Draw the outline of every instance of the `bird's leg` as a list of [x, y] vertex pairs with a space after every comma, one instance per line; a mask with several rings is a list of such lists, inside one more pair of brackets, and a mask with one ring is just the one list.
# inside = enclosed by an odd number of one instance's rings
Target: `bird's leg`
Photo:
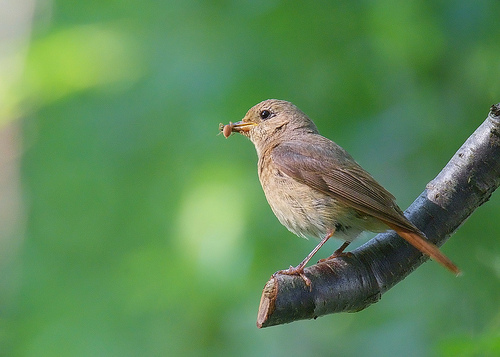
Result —
[[335, 231], [336, 230], [332, 230], [325, 236], [300, 264], [295, 267], [291, 266], [288, 269], [275, 272], [272, 276], [274, 277], [279, 274], [292, 275], [299, 275], [304, 281], [307, 286], [311, 289], [311, 283], [310, 279], [305, 276], [304, 271], [305, 266], [316, 253], [328, 240], [328, 239], [332, 237]]
[[353, 254], [349, 252], [345, 253], [343, 252], [351, 242], [349, 241], [345, 241], [337, 250], [336, 249], [332, 255], [326, 258], [322, 259], [319, 260], [318, 263], [324, 262], [331, 259], [344, 255], [346, 255]]

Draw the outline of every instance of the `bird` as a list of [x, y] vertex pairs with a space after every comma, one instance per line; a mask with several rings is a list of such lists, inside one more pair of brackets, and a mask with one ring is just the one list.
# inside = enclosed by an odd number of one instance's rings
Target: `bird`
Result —
[[407, 219], [397, 204], [395, 198], [352, 158], [348, 152], [331, 140], [321, 135], [313, 121], [295, 105], [288, 101], [273, 99], [268, 99], [257, 104], [249, 110], [241, 121], [219, 126], [219, 130], [227, 138], [234, 132], [249, 138], [256, 148], [258, 159], [258, 176], [267, 201], [280, 223], [297, 236], [307, 238], [319, 238], [319, 242], [300, 264], [276, 272], [273, 276], [280, 274], [299, 275], [304, 281], [306, 285], [311, 286], [310, 280], [304, 273], [305, 266], [321, 247], [332, 237], [341, 239], [345, 242], [328, 258], [318, 261], [322, 262], [342, 255], [349, 244], [364, 231], [383, 232], [391, 229], [421, 252], [431, 257], [456, 275], [460, 273], [458, 267], [433, 244], [427, 238], [424, 233]]

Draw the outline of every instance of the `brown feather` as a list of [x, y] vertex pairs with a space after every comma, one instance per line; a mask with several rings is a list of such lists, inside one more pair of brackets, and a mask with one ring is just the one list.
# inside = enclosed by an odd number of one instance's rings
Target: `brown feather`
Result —
[[[410, 231], [420, 232], [412, 223], [407, 220], [395, 202], [394, 196], [377, 183], [374, 178], [358, 165], [342, 148], [331, 141], [319, 135], [314, 135], [315, 140], [321, 139], [328, 142], [330, 151], [326, 152], [322, 149], [324, 145], [320, 147], [302, 140], [298, 142], [286, 142], [274, 148], [271, 154], [273, 162], [281, 170], [294, 179], [337, 199], [362, 212]], [[333, 155], [332, 152], [343, 150], [343, 155]], [[337, 157], [347, 157], [348, 160], [339, 161]]]

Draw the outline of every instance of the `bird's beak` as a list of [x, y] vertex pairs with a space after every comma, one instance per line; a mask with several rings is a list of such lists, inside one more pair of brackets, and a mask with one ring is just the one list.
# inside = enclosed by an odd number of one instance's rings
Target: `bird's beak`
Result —
[[234, 123], [233, 122], [231, 129], [232, 132], [236, 132], [240, 133], [244, 135], [255, 126], [258, 124], [253, 122], [248, 122], [241, 121]]

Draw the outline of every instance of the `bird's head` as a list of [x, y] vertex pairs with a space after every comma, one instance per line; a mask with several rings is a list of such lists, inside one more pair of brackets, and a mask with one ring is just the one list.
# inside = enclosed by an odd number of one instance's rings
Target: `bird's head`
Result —
[[281, 142], [279, 141], [291, 140], [295, 137], [306, 134], [318, 133], [316, 126], [304, 113], [293, 104], [287, 101], [274, 99], [268, 99], [256, 105], [249, 110], [241, 121], [228, 124], [221, 129], [227, 138], [232, 132], [237, 132], [249, 138], [254, 144], [259, 151], [269, 145]]

